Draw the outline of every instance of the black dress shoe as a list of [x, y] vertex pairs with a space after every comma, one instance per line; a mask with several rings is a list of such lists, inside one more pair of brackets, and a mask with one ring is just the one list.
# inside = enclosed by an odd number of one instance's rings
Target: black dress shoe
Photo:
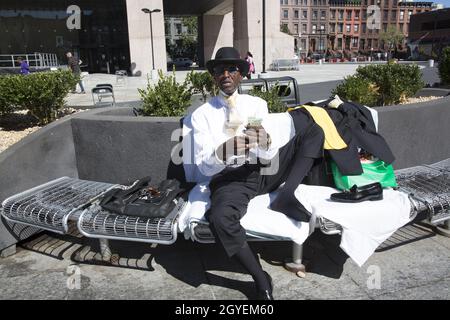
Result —
[[355, 184], [349, 191], [345, 191], [340, 193], [335, 193], [330, 196], [331, 201], [352, 203], [365, 201], [370, 200], [372, 201], [377, 200], [383, 200], [383, 188], [379, 182], [359, 187], [358, 188]]
[[264, 273], [266, 276], [270, 284], [270, 289], [268, 290], [262, 290], [258, 289], [257, 294], [257, 300], [274, 300], [272, 293], [273, 291], [273, 282], [271, 277], [265, 270]]

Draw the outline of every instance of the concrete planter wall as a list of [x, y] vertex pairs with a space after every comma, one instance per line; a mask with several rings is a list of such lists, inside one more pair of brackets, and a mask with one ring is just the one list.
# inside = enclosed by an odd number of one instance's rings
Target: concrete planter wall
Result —
[[[170, 152], [178, 142], [172, 136], [173, 131], [180, 127], [180, 118], [158, 118], [134, 117], [132, 108], [106, 108], [80, 113], [51, 124], [24, 139], [0, 155], [0, 201], [13, 194], [62, 176], [77, 177], [81, 179], [118, 183], [127, 183], [139, 178], [150, 175], [156, 181], [168, 177], [181, 177], [183, 173], [182, 167], [170, 163]], [[434, 101], [404, 106], [395, 106], [379, 108], [379, 130], [389, 143], [396, 157], [395, 169], [436, 162], [450, 157], [450, 96]], [[18, 239], [10, 234], [0, 222], [0, 250], [16, 243]]]

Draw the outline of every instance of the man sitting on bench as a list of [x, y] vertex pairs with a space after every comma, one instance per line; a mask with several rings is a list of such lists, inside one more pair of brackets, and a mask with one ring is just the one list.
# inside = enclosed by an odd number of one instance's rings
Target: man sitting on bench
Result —
[[[297, 129], [296, 135], [286, 145], [279, 149], [271, 145], [271, 138], [262, 125], [253, 123], [251, 127], [247, 126], [250, 118], [264, 119], [268, 114], [267, 103], [262, 99], [238, 93], [237, 89], [248, 69], [248, 65], [245, 60], [241, 59], [238, 51], [230, 46], [219, 49], [214, 59], [207, 62], [206, 66], [220, 89], [220, 94], [194, 111], [192, 117], [195, 163], [203, 175], [210, 177], [211, 207], [205, 214], [215, 237], [224, 248], [228, 256], [233, 258], [247, 270], [255, 281], [258, 299], [273, 300], [271, 277], [262, 268], [246, 241], [246, 233], [239, 221], [246, 212], [249, 201], [258, 195], [274, 191], [285, 181], [284, 194], [293, 195], [294, 190], [308, 173], [315, 159], [323, 157], [324, 135], [322, 129], [311, 120], [305, 127]], [[297, 200], [288, 214], [294, 220], [309, 221], [309, 214]], [[264, 174], [269, 165], [267, 159], [271, 160], [270, 167], [277, 159], [279, 166], [269, 174]]]

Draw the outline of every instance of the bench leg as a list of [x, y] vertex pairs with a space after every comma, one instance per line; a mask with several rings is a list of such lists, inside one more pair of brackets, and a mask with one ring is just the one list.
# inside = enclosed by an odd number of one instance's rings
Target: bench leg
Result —
[[446, 220], [443, 225], [434, 227], [436, 228], [436, 233], [437, 233], [444, 236], [449, 237], [450, 237], [450, 220]]
[[0, 258], [6, 258], [12, 256], [16, 254], [16, 246], [15, 244], [11, 246], [4, 249], [0, 252]]
[[111, 250], [109, 244], [109, 240], [107, 239], [100, 239], [100, 249], [103, 262], [104, 261], [110, 261], [112, 256]]
[[289, 271], [294, 273], [301, 278], [307, 277], [306, 276], [306, 272], [304, 264], [302, 263], [303, 253], [303, 245], [299, 245], [295, 243], [293, 243], [292, 256], [292, 261], [289, 261], [285, 263], [285, 268]]

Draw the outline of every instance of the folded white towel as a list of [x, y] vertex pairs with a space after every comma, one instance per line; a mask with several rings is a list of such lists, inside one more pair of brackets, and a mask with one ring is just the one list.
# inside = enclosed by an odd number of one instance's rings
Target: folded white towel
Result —
[[409, 222], [409, 217], [411, 205], [407, 194], [402, 192], [389, 189], [383, 190], [383, 200], [377, 201], [366, 201], [358, 203], [340, 203], [329, 200], [332, 193], [339, 192], [335, 189], [327, 187], [317, 186], [300, 185], [296, 190], [295, 195], [304, 206], [309, 211], [316, 217], [322, 217], [341, 225], [343, 229], [340, 247], [348, 254], [357, 265], [361, 267], [372, 254], [380, 244], [390, 237], [397, 229]]

